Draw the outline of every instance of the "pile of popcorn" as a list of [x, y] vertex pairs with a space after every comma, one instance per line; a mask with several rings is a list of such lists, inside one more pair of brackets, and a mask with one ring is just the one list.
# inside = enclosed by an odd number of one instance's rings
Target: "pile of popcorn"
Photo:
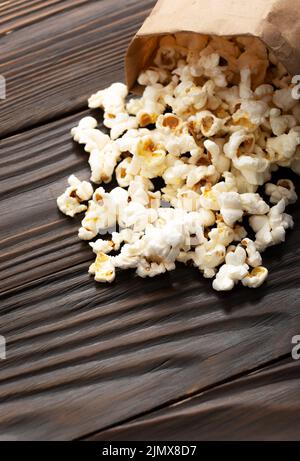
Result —
[[[216, 290], [230, 290], [240, 281], [245, 286], [255, 288], [265, 281], [269, 271], [262, 265], [261, 254], [267, 247], [284, 242], [286, 230], [293, 227], [293, 218], [285, 212], [286, 206], [295, 202], [297, 198], [293, 181], [281, 178], [276, 184], [270, 182], [272, 173], [280, 167], [288, 167], [300, 175], [300, 104], [293, 96], [290, 76], [276, 58], [258, 39], [249, 37], [234, 38], [182, 34], [162, 37], [153, 64], [139, 75], [138, 83], [145, 88], [141, 97], [127, 100], [128, 90], [125, 84], [116, 83], [89, 98], [89, 108], [104, 110], [104, 126], [110, 129], [110, 136], [100, 131], [96, 119], [88, 115], [72, 131], [73, 139], [82, 145], [88, 154], [92, 182], [99, 185], [109, 183], [115, 175], [118, 186], [108, 192], [101, 186], [95, 189], [89, 182], [79, 180], [73, 174], [68, 180], [69, 186], [57, 201], [60, 211], [71, 217], [78, 213], [85, 212], [79, 232], [79, 238], [88, 241], [97, 257], [89, 270], [97, 282], [112, 282], [115, 278], [116, 269], [134, 268], [140, 277], [150, 277], [175, 269], [176, 261], [197, 267], [206, 278], [214, 278], [212, 286]], [[253, 229], [253, 239], [248, 238], [245, 223]], [[268, 204], [257, 191], [263, 185]], [[109, 238], [98, 238], [109, 233]]]

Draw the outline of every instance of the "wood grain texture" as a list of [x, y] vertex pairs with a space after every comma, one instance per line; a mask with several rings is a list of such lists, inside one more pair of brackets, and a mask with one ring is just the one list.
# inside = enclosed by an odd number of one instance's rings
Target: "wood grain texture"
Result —
[[[0, 100], [0, 136], [28, 128], [82, 109], [86, 106], [86, 100], [94, 92], [118, 80], [123, 80], [123, 60], [125, 51], [130, 40], [149, 12], [155, 1], [151, 0], [100, 0], [86, 2], [71, 9], [63, 9], [60, 14], [39, 20], [19, 30], [15, 30], [1, 38], [1, 49], [0, 72], [7, 80], [7, 100]], [[48, 5], [48, 9], [51, 2], [42, 2]]]
[[56, 15], [62, 12], [65, 12], [84, 4], [91, 3], [91, 0], [14, 0], [2, 0], [0, 4], [0, 35], [9, 34], [21, 28], [42, 20], [48, 17]]
[[130, 441], [144, 440], [155, 441], [203, 441], [227, 440], [244, 441], [254, 440], [283, 441], [300, 441], [300, 362], [294, 362], [290, 359], [283, 364], [273, 366], [266, 370], [253, 373], [246, 377], [204, 393], [198, 396], [161, 410], [129, 424], [118, 427], [93, 436], [88, 440], [117, 441], [123, 440]]
[[299, 288], [299, 207], [294, 207], [295, 229], [289, 233], [285, 244], [267, 251], [265, 261], [270, 270], [270, 278], [264, 287], [253, 291], [240, 287], [229, 294], [217, 294], [195, 269], [180, 267], [169, 275], [147, 280], [136, 278], [132, 272], [121, 272], [113, 285], [96, 284], [86, 273], [92, 257], [87, 245], [77, 240], [76, 231], [79, 223], [60, 214], [56, 208], [55, 198], [64, 189], [66, 178], [72, 170], [80, 177], [87, 177], [87, 154], [71, 141], [69, 131], [83, 113], [8, 138], [0, 143], [1, 199], [0, 211], [2, 220], [0, 239], [1, 257], [1, 320], [0, 333], [7, 339], [7, 360], [0, 363], [0, 433], [2, 438], [23, 439], [67, 439], [78, 438], [189, 395], [261, 365], [290, 352], [291, 337], [300, 331]]
[[[11, 14], [17, 30], [2, 38], [0, 72], [8, 78], [8, 99], [0, 104], [1, 134], [25, 131], [0, 141], [0, 333], [7, 339], [7, 360], [0, 362], [0, 439], [27, 440], [62, 440], [80, 438], [199, 392], [261, 366], [290, 352], [292, 335], [300, 334], [299, 269], [300, 210], [298, 205], [290, 209], [295, 219], [295, 229], [288, 233], [286, 244], [267, 250], [264, 260], [271, 272], [267, 284], [256, 291], [239, 287], [230, 294], [217, 294], [196, 270], [180, 267], [170, 274], [147, 280], [137, 279], [131, 271], [119, 273], [116, 282], [111, 285], [96, 284], [86, 273], [93, 256], [87, 245], [78, 240], [76, 235], [80, 219], [71, 220], [57, 212], [55, 198], [65, 189], [67, 176], [73, 171], [81, 178], [88, 178], [87, 154], [72, 142], [69, 131], [86, 112], [86, 98], [98, 88], [122, 78], [122, 57], [128, 41], [154, 2], [130, 0], [75, 1], [69, 10], [69, 1], [17, 1], [1, 5], [8, 28]], [[269, 376], [274, 396], [282, 395], [289, 378], [291, 392], [297, 379], [290, 369], [282, 386], [277, 372]], [[258, 408], [262, 399], [251, 398], [252, 381], [243, 387], [243, 395]], [[206, 436], [213, 438], [216, 433], [214, 415], [210, 412]], [[237, 387], [228, 397], [242, 411]], [[216, 408], [216, 414], [226, 435], [225, 415]], [[294, 421], [294, 412], [289, 406], [285, 417]], [[174, 426], [180, 435], [175, 414]], [[169, 437], [175, 435], [171, 424]], [[260, 397], [258, 380], [255, 384]], [[273, 413], [266, 409], [266, 417]]]

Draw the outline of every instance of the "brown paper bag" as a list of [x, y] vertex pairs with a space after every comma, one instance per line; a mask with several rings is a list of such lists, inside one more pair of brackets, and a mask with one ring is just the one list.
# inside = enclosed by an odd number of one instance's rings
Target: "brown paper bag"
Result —
[[150, 63], [158, 44], [159, 36], [181, 32], [197, 33], [207, 35], [230, 36], [238, 36], [242, 35], [258, 37], [272, 50], [279, 60], [293, 76], [300, 74], [300, 0], [159, 0], [152, 12], [134, 38], [129, 47], [126, 58], [126, 77], [129, 88], [134, 91], [139, 90], [136, 81], [140, 71]]

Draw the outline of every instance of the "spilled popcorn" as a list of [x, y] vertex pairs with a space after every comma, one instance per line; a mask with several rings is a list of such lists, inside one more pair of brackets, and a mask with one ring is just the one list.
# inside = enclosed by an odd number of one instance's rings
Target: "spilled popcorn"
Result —
[[[70, 217], [85, 211], [78, 238], [89, 241], [96, 258], [89, 270], [97, 282], [113, 282], [117, 269], [134, 268], [140, 277], [151, 277], [175, 269], [176, 262], [195, 265], [206, 278], [213, 278], [213, 289], [220, 291], [231, 290], [239, 281], [246, 287], [257, 288], [267, 279], [268, 271], [262, 264], [261, 252], [270, 246], [284, 242], [287, 229], [294, 227], [292, 217], [285, 213], [286, 206], [295, 202], [297, 197], [293, 181], [281, 178], [276, 184], [270, 183], [272, 173], [280, 167], [288, 167], [300, 175], [300, 104], [292, 98], [290, 78], [283, 67], [258, 39], [249, 37], [229, 38], [194, 36], [190, 43], [185, 34], [162, 37], [152, 66], [140, 74], [138, 83], [145, 87], [141, 97], [127, 100], [128, 90], [124, 84], [116, 83], [89, 98], [89, 108], [104, 110], [104, 126], [110, 129], [110, 136], [100, 131], [94, 117], [84, 117], [72, 131], [73, 139], [82, 145], [88, 154], [92, 182], [99, 185], [110, 182], [115, 174], [118, 185], [109, 193], [101, 186], [94, 189], [89, 182], [79, 180], [73, 175], [68, 179], [69, 186], [57, 201], [59, 209]], [[250, 239], [244, 226], [246, 219], [255, 237]], [[268, 204], [258, 192], [258, 187], [264, 185]], [[110, 239], [100, 239], [98, 234], [111, 234]], [[158, 177], [162, 185], [157, 191], [155, 184]]]

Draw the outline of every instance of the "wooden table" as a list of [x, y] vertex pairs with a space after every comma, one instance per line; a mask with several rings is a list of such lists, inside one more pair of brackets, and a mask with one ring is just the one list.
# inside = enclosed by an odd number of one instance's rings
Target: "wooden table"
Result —
[[93, 256], [85, 244], [76, 237], [79, 219], [73, 221], [61, 215], [56, 208], [55, 197], [64, 190], [67, 176], [75, 171], [81, 178], [88, 177], [87, 158], [83, 150], [72, 142], [69, 131], [87, 111], [87, 97], [95, 91], [123, 78], [123, 56], [129, 41], [154, 4], [153, 0], [9, 0], [0, 3], [0, 72], [7, 80], [7, 99], [0, 102], [1, 157], [0, 162], [1, 187], [0, 220], [0, 332], [7, 340], [7, 359], [0, 361], [0, 438], [13, 440], [46, 439], [143, 440], [300, 439], [300, 363], [291, 359], [291, 338], [300, 333], [299, 270], [300, 206], [290, 208], [295, 220], [295, 230], [288, 233], [287, 242], [266, 252], [265, 261], [271, 272], [266, 286], [254, 291], [240, 287], [228, 294], [218, 294], [211, 289], [211, 283], [203, 279], [196, 270], [181, 267], [170, 274], [147, 280], [138, 279], [130, 272], [121, 272], [112, 286], [97, 284], [86, 273]]

